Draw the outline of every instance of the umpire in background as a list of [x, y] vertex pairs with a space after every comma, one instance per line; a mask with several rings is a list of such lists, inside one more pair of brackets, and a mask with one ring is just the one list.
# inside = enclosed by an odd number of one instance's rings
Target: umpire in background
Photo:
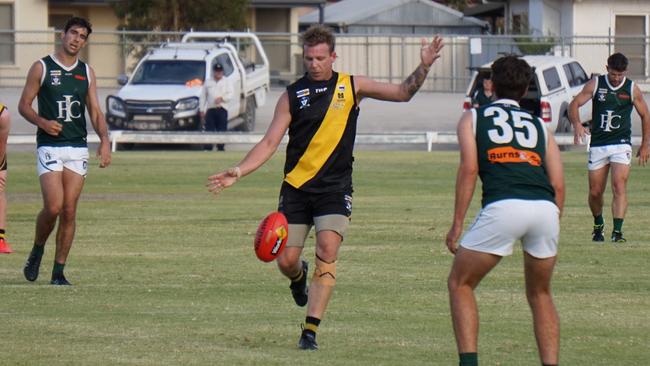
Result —
[[[233, 89], [228, 80], [224, 76], [224, 71], [223, 66], [219, 63], [213, 64], [213, 78], [207, 79], [203, 86], [200, 98], [200, 105], [201, 117], [205, 122], [205, 131], [212, 132], [223, 131], [227, 130], [228, 113], [224, 105], [229, 102], [233, 95]], [[217, 149], [224, 152], [224, 144], [217, 144]], [[204, 150], [212, 150], [213, 145], [205, 145]]]

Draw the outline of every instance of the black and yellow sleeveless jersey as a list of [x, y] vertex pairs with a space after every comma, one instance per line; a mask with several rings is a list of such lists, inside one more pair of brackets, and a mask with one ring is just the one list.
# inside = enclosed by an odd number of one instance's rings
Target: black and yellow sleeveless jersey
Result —
[[4, 112], [5, 109], [7, 109], [5, 105], [1, 103], [0, 104], [0, 114], [1, 116], [2, 112]]
[[619, 86], [615, 88], [610, 85], [606, 75], [602, 75], [597, 78], [597, 82], [592, 99], [592, 111], [591, 134], [590, 146], [600, 146], [622, 144], [631, 144], [631, 138], [632, 124], [631, 114], [633, 107], [633, 98], [634, 84], [631, 80], [626, 78]]
[[547, 143], [547, 130], [541, 119], [520, 108], [515, 100], [501, 99], [488, 105], [472, 110], [480, 176], [483, 187], [482, 206], [505, 199], [544, 200], [555, 202], [555, 193], [545, 169], [545, 159]]
[[352, 178], [353, 150], [356, 132], [356, 126], [359, 110], [356, 100], [353, 78], [351, 75], [334, 72], [330, 80], [320, 81], [312, 81], [306, 75], [294, 83], [287, 87], [292, 121], [289, 126], [289, 142], [286, 149], [285, 174], [285, 182], [300, 190], [317, 193], [352, 190]]
[[43, 67], [42, 81], [38, 94], [38, 111], [40, 116], [49, 120], [55, 120], [62, 124], [63, 128], [58, 136], [49, 135], [43, 130], [39, 128], [37, 132], [37, 146], [64, 146], [83, 147], [87, 146], [86, 140], [87, 136], [85, 112], [86, 108], [86, 98], [90, 82], [90, 72], [88, 66], [79, 60], [70, 67], [64, 66], [51, 56], [46, 56], [40, 60]]

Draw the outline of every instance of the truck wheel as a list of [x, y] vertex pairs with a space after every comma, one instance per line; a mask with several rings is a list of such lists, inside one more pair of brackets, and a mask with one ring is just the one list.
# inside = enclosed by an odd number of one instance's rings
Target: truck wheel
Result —
[[243, 122], [240, 126], [239, 130], [246, 132], [250, 132], [254, 131], [255, 126], [256, 110], [256, 106], [254, 97], [248, 97], [246, 100], [246, 107], [245, 112], [242, 116]]
[[572, 131], [572, 127], [569, 119], [567, 115], [563, 114], [560, 118], [558, 122], [558, 124], [556, 128], [556, 132], [563, 133], [569, 133]]

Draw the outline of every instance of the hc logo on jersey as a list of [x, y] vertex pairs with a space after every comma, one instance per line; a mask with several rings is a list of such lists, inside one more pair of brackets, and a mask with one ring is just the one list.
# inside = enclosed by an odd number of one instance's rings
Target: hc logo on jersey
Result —
[[601, 123], [600, 127], [603, 131], [607, 132], [611, 132], [612, 129], [616, 129], [620, 128], [620, 122], [618, 125], [614, 125], [614, 121], [615, 119], [619, 119], [622, 117], [619, 115], [613, 115], [613, 111], [611, 110], [606, 110], [607, 114], [601, 114]]
[[57, 101], [58, 109], [58, 116], [57, 118], [61, 119], [65, 122], [72, 122], [72, 118], [81, 118], [81, 113], [74, 114], [73, 109], [75, 105], [80, 109], [81, 103], [76, 100], [72, 100], [73, 96], [71, 95], [64, 95], [65, 100], [61, 101]]

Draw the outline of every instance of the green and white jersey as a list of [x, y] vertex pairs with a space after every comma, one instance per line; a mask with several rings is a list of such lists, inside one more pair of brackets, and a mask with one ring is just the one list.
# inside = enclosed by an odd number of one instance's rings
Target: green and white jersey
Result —
[[491, 203], [506, 199], [543, 200], [555, 202], [555, 192], [550, 183], [545, 167], [545, 158], [548, 138], [546, 126], [541, 119], [520, 108], [516, 101], [507, 99], [500, 99], [488, 105], [472, 110], [480, 178], [483, 186], [482, 205], [484, 207]]
[[79, 59], [71, 66], [67, 67], [56, 60], [55, 56], [51, 55], [40, 59], [43, 69], [40, 88], [38, 94], [38, 112], [41, 117], [50, 120], [55, 120], [62, 124], [63, 128], [58, 136], [49, 135], [43, 130], [39, 128], [37, 132], [37, 146], [62, 146], [83, 147], [87, 146], [86, 138], [87, 134], [85, 113], [86, 109], [86, 98], [91, 80], [89, 67]]
[[599, 146], [623, 144], [627, 144], [631, 145], [631, 114], [633, 107], [633, 99], [634, 81], [625, 78], [619, 86], [615, 88], [611, 86], [606, 75], [602, 75], [597, 78], [597, 83], [593, 94], [592, 103], [591, 141], [589, 146]]

